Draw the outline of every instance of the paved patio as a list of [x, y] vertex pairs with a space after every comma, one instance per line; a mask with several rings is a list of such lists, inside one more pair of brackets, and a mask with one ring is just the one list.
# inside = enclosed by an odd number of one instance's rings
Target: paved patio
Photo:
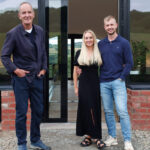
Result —
[[[75, 123], [51, 123], [47, 124], [47, 123], [41, 125], [41, 133], [42, 137], [41, 138], [46, 144], [51, 146], [53, 150], [96, 150], [97, 148], [95, 144], [92, 144], [91, 146], [84, 148], [80, 146], [80, 143], [82, 139], [82, 137], [77, 137], [75, 134]], [[134, 146], [135, 150], [150, 150], [150, 132], [148, 131], [133, 131], [132, 141]], [[0, 131], [0, 150], [17, 150], [17, 143], [15, 133], [14, 131], [5, 132]], [[119, 123], [117, 123], [117, 136], [119, 145], [105, 148], [105, 150], [123, 150], [123, 147], [124, 145], [122, 136]], [[102, 124], [103, 128], [103, 139], [105, 139], [107, 135], [107, 131], [106, 124], [104, 123]], [[29, 138], [29, 131], [28, 134], [28, 147], [30, 147]]]

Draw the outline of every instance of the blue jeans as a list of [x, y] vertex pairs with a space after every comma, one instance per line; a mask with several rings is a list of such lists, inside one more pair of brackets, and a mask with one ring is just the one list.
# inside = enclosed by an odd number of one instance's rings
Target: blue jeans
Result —
[[26, 138], [27, 134], [26, 127], [26, 121], [27, 117], [26, 117], [28, 106], [28, 99], [30, 99], [31, 115], [30, 137], [31, 142], [38, 142], [36, 141], [40, 140], [40, 125], [42, 117], [43, 111], [43, 79], [34, 78], [32, 82], [30, 83], [27, 81], [25, 77], [19, 78], [21, 77], [13, 76], [12, 81], [15, 96], [16, 104], [16, 135], [18, 139], [18, 145], [26, 144], [27, 143]]
[[108, 129], [108, 134], [113, 137], [116, 137], [116, 123], [114, 113], [114, 104], [115, 102], [116, 110], [120, 118], [120, 122], [123, 136], [124, 137], [124, 141], [131, 141], [131, 128], [130, 121], [127, 108], [127, 95], [125, 83], [124, 81], [118, 79], [110, 82], [106, 82], [100, 83], [100, 88], [102, 100], [104, 108], [106, 122]]

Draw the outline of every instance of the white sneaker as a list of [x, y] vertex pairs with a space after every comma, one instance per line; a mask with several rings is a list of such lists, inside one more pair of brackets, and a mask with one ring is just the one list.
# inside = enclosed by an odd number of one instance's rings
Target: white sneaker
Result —
[[103, 142], [107, 145], [105, 146], [117, 145], [118, 144], [117, 139], [118, 138], [113, 138], [113, 137], [109, 135], [106, 140], [106, 141]]
[[125, 141], [124, 144], [124, 150], [134, 150], [134, 149], [131, 142], [129, 141]]

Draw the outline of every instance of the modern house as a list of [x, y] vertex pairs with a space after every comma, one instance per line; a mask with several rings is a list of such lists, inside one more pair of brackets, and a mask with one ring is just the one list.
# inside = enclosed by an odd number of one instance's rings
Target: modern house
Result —
[[[150, 130], [150, 30], [149, 26], [150, 22], [150, 7], [149, 9], [150, 2], [146, 0], [73, 0], [26, 0], [32, 4], [36, 14], [35, 23], [44, 28], [46, 40], [45, 44], [47, 52], [48, 63], [49, 71], [46, 76], [44, 84], [44, 108], [43, 122], [69, 122], [68, 115], [70, 102], [76, 102], [77, 98], [73, 99], [70, 95], [72, 95], [74, 91], [71, 91], [72, 86], [73, 63], [76, 50], [80, 48], [81, 46], [82, 33], [87, 29], [92, 29], [96, 34], [98, 39], [100, 40], [106, 36], [103, 27], [103, 18], [108, 15], [112, 15], [117, 18], [119, 26], [118, 33], [130, 41], [133, 51], [134, 67], [126, 81], [128, 93], [128, 108], [133, 129]], [[8, 75], [0, 60], [0, 109], [2, 129], [7, 130], [14, 129], [15, 107], [14, 96], [12, 91], [10, 75]], [[13, 27], [19, 23], [19, 19], [17, 17], [17, 10], [19, 5], [23, 0], [16, 1], [8, 0], [4, 0], [0, 2], [0, 53], [7, 32]]]

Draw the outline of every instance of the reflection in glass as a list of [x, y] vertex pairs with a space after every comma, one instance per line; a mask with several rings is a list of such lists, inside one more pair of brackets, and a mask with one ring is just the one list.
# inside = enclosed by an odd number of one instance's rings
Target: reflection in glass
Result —
[[75, 39], [75, 52], [80, 49], [81, 49], [82, 41], [82, 39]]
[[68, 67], [67, 65], [68, 69], [68, 78], [71, 78], [71, 39], [68, 39], [68, 55], [67, 53], [68, 61], [68, 65], [67, 63]]
[[57, 37], [50, 38], [49, 41], [49, 77], [51, 78], [55, 78], [57, 76], [58, 64], [58, 37], [56, 36]]
[[[141, 1], [139, 0], [131, 0], [130, 19], [130, 35], [131, 43], [133, 51], [134, 66], [132, 71], [131, 72], [132, 75], [137, 75], [141, 76], [141, 78], [139, 78], [139, 81], [144, 81], [146, 80], [144, 76], [143, 75], [149, 75], [150, 73], [150, 31], [149, 24], [150, 8], [148, 7], [150, 4], [150, 2], [146, 0]], [[142, 77], [143, 76], [143, 79]]]
[[[0, 1], [0, 57], [1, 55], [1, 51], [5, 38], [6, 34], [10, 29], [14, 27], [21, 22], [20, 21], [18, 18], [18, 7], [21, 2], [24, 2], [24, 0], [20, 0], [18, 4], [18, 1], [2, 0], [4, 1]], [[3, 65], [0, 59], [0, 85], [10, 84], [10, 77], [6, 71], [6, 70]], [[34, 23], [37, 24], [37, 12], [38, 0], [30, 0], [31, 5], [33, 5], [33, 7], [35, 10], [35, 16], [36, 16], [34, 20]]]
[[49, 23], [50, 21], [49, 28], [49, 67], [49, 118], [60, 118], [61, 100], [61, 83], [60, 66], [61, 61], [60, 54], [61, 52], [60, 47], [61, 25], [61, 0], [49, 0]]
[[59, 45], [58, 40], [58, 36], [54, 37], [49, 39], [49, 79], [50, 77], [49, 84], [49, 98], [50, 108], [49, 106], [50, 110], [50, 116], [48, 117], [53, 118], [60, 118], [60, 98], [61, 100], [60, 93], [61, 93], [60, 88], [61, 90], [60, 84], [61, 86], [60, 81], [59, 67], [58, 56], [58, 43]]

